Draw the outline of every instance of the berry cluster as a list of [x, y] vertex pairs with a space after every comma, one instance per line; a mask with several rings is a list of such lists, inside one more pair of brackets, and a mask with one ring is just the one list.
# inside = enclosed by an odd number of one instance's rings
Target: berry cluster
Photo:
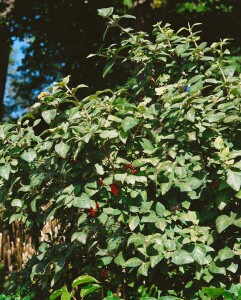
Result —
[[[115, 183], [111, 183], [113, 184], [110, 184], [111, 191], [110, 191], [114, 196], [118, 196], [118, 195], [120, 191], [118, 187]], [[97, 181], [99, 185], [104, 186], [106, 186], [106, 184], [100, 179]]]
[[180, 206], [178, 205], [176, 205], [174, 206], [170, 209], [174, 212], [178, 211], [180, 208]]
[[111, 193], [115, 196], [118, 196], [119, 190], [118, 186], [114, 183], [113, 183], [111, 184], [110, 185], [111, 189]]
[[102, 186], [106, 186], [106, 185], [100, 178], [97, 182], [98, 184]]
[[132, 174], [135, 174], [137, 171], [134, 166], [133, 166], [130, 164], [126, 164], [123, 168], [122, 166], [122, 170], [124, 171], [128, 170], [127, 169], [131, 171]]
[[104, 269], [102, 269], [101, 272], [102, 276], [106, 279], [110, 278], [109, 277], [108, 270]]
[[99, 207], [98, 203], [96, 203], [96, 207], [95, 208], [91, 207], [89, 211], [89, 215], [93, 217], [96, 215], [96, 209], [97, 211]]

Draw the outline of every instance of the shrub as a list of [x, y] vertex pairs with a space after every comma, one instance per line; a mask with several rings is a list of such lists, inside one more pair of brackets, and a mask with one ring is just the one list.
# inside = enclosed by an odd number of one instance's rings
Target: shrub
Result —
[[[113, 8], [99, 10], [99, 14], [106, 19], [108, 28], [115, 27], [120, 28], [120, 45], [112, 45], [98, 53], [108, 59], [103, 75], [108, 75], [115, 63], [121, 63], [126, 67], [133, 69], [133, 78], [124, 86], [116, 90], [99, 91], [79, 101], [76, 96], [77, 89], [86, 87], [82, 84], [76, 88], [69, 87], [69, 77], [55, 84], [48, 92], [42, 93], [30, 112], [21, 118], [17, 124], [4, 124], [0, 126], [1, 184], [1, 200], [5, 207], [5, 220], [12, 222], [20, 219], [34, 238], [38, 251], [25, 267], [25, 276], [21, 275], [21, 282], [32, 284], [38, 290], [48, 291], [70, 285], [74, 278], [84, 274], [94, 276], [103, 286], [104, 291], [119, 289], [123, 298], [158, 297], [162, 299], [215, 299], [221, 295], [209, 292], [235, 288], [234, 284], [239, 282], [241, 246], [240, 242], [241, 212], [240, 208], [241, 164], [241, 145], [239, 137], [241, 128], [241, 82], [234, 69], [228, 66], [225, 57], [229, 52], [225, 50], [226, 40], [209, 45], [200, 41], [199, 32], [195, 32], [193, 25], [175, 32], [168, 25], [155, 24], [152, 37], [143, 32], [136, 32], [119, 24], [123, 18], [113, 14]], [[57, 220], [61, 227], [38, 246], [41, 229], [48, 220]]]

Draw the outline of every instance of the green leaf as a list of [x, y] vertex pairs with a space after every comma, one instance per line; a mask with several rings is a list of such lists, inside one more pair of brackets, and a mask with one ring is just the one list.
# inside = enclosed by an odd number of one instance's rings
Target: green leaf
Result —
[[188, 177], [187, 180], [190, 185], [192, 189], [193, 190], [194, 190], [200, 187], [202, 183], [202, 181], [197, 178], [193, 177]]
[[208, 284], [213, 278], [213, 274], [212, 276], [208, 269], [204, 269], [204, 272], [202, 272], [206, 275], [203, 276], [203, 278]]
[[95, 164], [95, 169], [97, 174], [99, 175], [103, 175], [104, 174], [104, 170], [103, 166], [99, 164]]
[[0, 167], [0, 175], [3, 179], [8, 180], [10, 175], [11, 169], [11, 165], [9, 163], [5, 163], [5, 165]]
[[231, 66], [226, 67], [223, 71], [225, 76], [230, 77], [230, 78], [233, 77], [235, 70], [235, 68]]
[[235, 114], [236, 115], [231, 115], [224, 118], [223, 121], [225, 123], [231, 123], [236, 121], [239, 117], [239, 116]]
[[133, 0], [123, 0], [123, 4], [126, 6], [130, 9], [132, 8], [134, 3], [133, 4]]
[[19, 199], [15, 199], [11, 202], [11, 206], [16, 207], [17, 207], [21, 208], [22, 206], [22, 201]]
[[139, 216], [132, 216], [131, 218], [130, 216], [129, 222], [129, 226], [131, 231], [134, 231], [139, 224], [140, 222], [140, 220]]
[[232, 170], [228, 170], [227, 173], [227, 181], [228, 185], [236, 191], [239, 192], [241, 184], [241, 173], [230, 171]]
[[228, 268], [227, 266], [227, 270], [228, 270], [233, 273], [236, 273], [238, 269], [239, 265], [238, 264], [234, 264], [233, 261]]
[[30, 163], [30, 162], [34, 161], [37, 156], [37, 152], [33, 149], [29, 149], [29, 150], [22, 153], [21, 158], [26, 161]]
[[194, 249], [192, 253], [194, 259], [199, 265], [203, 265], [204, 263], [205, 258], [206, 254], [206, 248], [204, 244], [197, 244]]
[[62, 82], [66, 85], [69, 83], [70, 79], [71, 76], [69, 75], [65, 77], [62, 79]]
[[198, 81], [204, 77], [204, 75], [197, 75], [193, 77], [189, 80], [189, 84], [192, 84]]
[[210, 268], [209, 269], [211, 273], [218, 274], [226, 275], [226, 269], [223, 267], [218, 267], [213, 261], [210, 265]]
[[17, 213], [19, 214], [15, 214], [11, 215], [10, 219], [9, 220], [9, 224], [10, 224], [16, 220], [18, 220], [22, 217], [22, 213]]
[[106, 139], [110, 139], [118, 137], [119, 134], [118, 133], [116, 130], [104, 130], [106, 131], [102, 131], [100, 135], [101, 138]]
[[192, 223], [197, 225], [199, 220], [198, 221], [197, 212], [193, 211], [190, 211], [190, 209], [187, 213], [183, 212], [180, 212], [179, 217], [180, 220], [186, 222], [192, 222]]
[[114, 261], [116, 264], [121, 266], [124, 267], [125, 263], [125, 261], [123, 257], [122, 253], [117, 254], [119, 255], [114, 259]]
[[176, 244], [174, 240], [169, 239], [165, 241], [164, 240], [164, 244], [165, 248], [169, 251], [172, 251], [176, 250]]
[[103, 78], [104, 78], [110, 71], [115, 63], [115, 60], [114, 59], [110, 59], [105, 66], [103, 72], [103, 76], [102, 74]]
[[[72, 93], [76, 93], [76, 91], [82, 88], [88, 88], [88, 86], [84, 84], [79, 84], [78, 86], [72, 89]], [[91, 57], [91, 55], [90, 55], [86, 58]], [[92, 55], [93, 56], [96, 54]]]
[[139, 120], [137, 118], [133, 117], [127, 117], [123, 120], [122, 125], [122, 127], [125, 132], [129, 131], [132, 128], [136, 126], [139, 122]]
[[189, 43], [185, 43], [187, 44], [182, 44], [177, 46], [175, 50], [177, 55], [180, 56], [182, 56], [183, 53], [188, 50], [189, 46]]
[[108, 7], [110, 8], [103, 8], [96, 10], [98, 11], [98, 15], [102, 17], [112, 16], [111, 15], [113, 14], [114, 8], [112, 7]]
[[217, 122], [224, 118], [225, 117], [225, 113], [220, 112], [216, 113], [212, 111], [213, 112], [208, 113], [206, 117], [209, 122], [212, 123]]
[[157, 158], [153, 157], [155, 158], [144, 158], [138, 159], [133, 161], [132, 164], [135, 167], [140, 167], [147, 164], [153, 164], [151, 165], [156, 166], [160, 160], [161, 159]]
[[225, 215], [223, 215], [219, 216], [216, 220], [216, 224], [217, 230], [220, 234], [223, 231], [228, 227], [234, 223], [234, 220], [232, 218]]
[[209, 288], [203, 288], [203, 290], [207, 296], [211, 297], [212, 300], [214, 300], [221, 296], [224, 293], [225, 289], [223, 288], [207, 287]]
[[[121, 18], [132, 19], [136, 19], [136, 17], [132, 15], [130, 15], [124, 14], [126, 15], [122, 15]], [[126, 3], [127, 6], [127, 2], [132, 3], [132, 7], [133, 5], [133, 4], [132, 0], [123, 0], [123, 3]], [[130, 5], [129, 8], [131, 8]]]
[[187, 171], [185, 167], [176, 167], [175, 170], [175, 172], [178, 177], [178, 178], [182, 178], [182, 179], [187, 177]]
[[52, 300], [56, 299], [58, 297], [64, 293], [64, 292], [68, 292], [67, 287], [65, 286], [60, 289], [55, 291], [51, 294], [49, 299]]
[[163, 256], [165, 255], [161, 254], [156, 256], [151, 256], [150, 258], [151, 268], [153, 268], [165, 257]]
[[195, 120], [195, 112], [196, 112], [194, 108], [193, 107], [187, 112], [186, 117], [186, 119], [191, 122], [194, 122]]
[[118, 173], [114, 175], [114, 179], [117, 181], [120, 181], [121, 183], [125, 183], [124, 182], [127, 176], [127, 173]]
[[74, 242], [72, 241], [76, 240], [82, 243], [82, 244], [86, 244], [87, 236], [88, 235], [83, 232], [74, 232], [76, 233], [72, 234], [71, 238], [71, 242]]
[[161, 183], [160, 188], [161, 194], [164, 195], [170, 190], [173, 184], [173, 183], [174, 182], [170, 181], [166, 183]]
[[64, 292], [61, 296], [61, 300], [69, 300], [73, 297], [72, 296], [68, 291], [66, 292]]
[[194, 262], [194, 260], [191, 254], [184, 250], [177, 250], [179, 251], [175, 251], [172, 256], [172, 263], [176, 264], [177, 265], [181, 265], [188, 264]]
[[144, 243], [145, 239], [143, 235], [139, 233], [140, 234], [134, 234], [130, 235], [129, 239], [128, 240], [127, 245], [131, 245], [129, 244], [134, 243], [135, 246], [142, 245]]
[[87, 275], [84, 275], [80, 276], [73, 281], [72, 283], [72, 287], [75, 287], [81, 284], [86, 283], [94, 283], [92, 282], [98, 283], [98, 282], [94, 277]]
[[101, 288], [101, 286], [97, 284], [92, 284], [90, 285], [85, 286], [81, 289], [80, 293], [80, 295], [83, 299], [86, 296], [95, 292]]
[[75, 197], [73, 202], [73, 206], [76, 207], [84, 209], [90, 209], [91, 205], [90, 198], [86, 193], [82, 193], [80, 197]]
[[102, 266], [105, 266], [110, 264], [113, 259], [113, 257], [111, 256], [105, 256], [107, 257], [102, 257], [98, 259], [98, 264]]
[[148, 150], [147, 153], [153, 153], [154, 147], [150, 141], [148, 139], [142, 138], [142, 141], [140, 143], [145, 151]]
[[113, 293], [111, 291], [107, 291], [107, 297], [102, 300], [121, 300], [119, 297], [113, 296]]
[[108, 215], [104, 213], [102, 213], [98, 216], [98, 221], [99, 219], [100, 223], [104, 225], [107, 221], [108, 219]]
[[148, 276], [148, 271], [150, 264], [150, 262], [143, 262], [139, 268], [138, 267], [137, 274], [139, 275]]
[[125, 180], [128, 184], [133, 185], [134, 185], [136, 180], [136, 176], [132, 175], [127, 175], [126, 178], [126, 180]]
[[69, 146], [65, 143], [61, 141], [60, 143], [55, 145], [55, 150], [58, 155], [63, 158], [67, 158], [66, 157], [70, 148], [70, 146]]
[[165, 219], [163, 218], [158, 218], [156, 222], [155, 223], [155, 227], [161, 230], [162, 231], [164, 231], [167, 225], [167, 223]]
[[174, 296], [164, 296], [157, 299], [160, 300], [183, 300], [180, 298], [178, 298]]
[[127, 267], [137, 267], [141, 265], [142, 264], [142, 260], [138, 259], [140, 258], [134, 257], [126, 261], [124, 266]]
[[56, 117], [57, 111], [56, 109], [50, 109], [52, 110], [47, 110], [42, 112], [42, 116], [44, 120], [47, 124], [50, 124], [52, 120]]
[[161, 203], [159, 202], [157, 202], [156, 207], [156, 213], [160, 216], [162, 217], [164, 213], [166, 210], [165, 206]]
[[221, 249], [218, 253], [218, 257], [220, 261], [224, 261], [224, 260], [232, 258], [234, 255], [234, 251], [227, 247], [223, 248], [225, 249]]
[[241, 228], [241, 218], [239, 218], [234, 221], [234, 225], [240, 228]]

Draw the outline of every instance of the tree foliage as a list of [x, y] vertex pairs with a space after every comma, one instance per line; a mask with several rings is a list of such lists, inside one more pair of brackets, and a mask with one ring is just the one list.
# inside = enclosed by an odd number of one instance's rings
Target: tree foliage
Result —
[[[5, 220], [11, 222], [18, 220], [24, 223], [37, 243], [41, 228], [50, 219], [60, 221], [61, 229], [39, 245], [38, 252], [29, 262], [19, 278], [20, 282], [33, 286], [42, 293], [71, 284], [73, 279], [84, 274], [95, 277], [103, 287], [113, 291], [121, 285], [125, 299], [216, 299], [222, 294], [224, 299], [235, 299], [240, 291], [239, 284], [241, 247], [240, 237], [241, 217], [240, 208], [241, 188], [241, 145], [238, 137], [241, 129], [240, 109], [241, 97], [240, 75], [227, 65], [225, 59], [229, 52], [226, 48], [227, 39], [210, 45], [201, 41], [195, 25], [175, 31], [167, 24], [157, 23], [154, 27], [152, 36], [123, 27], [122, 23], [129, 15], [119, 16], [113, 13], [113, 8], [100, 9], [98, 14], [106, 19], [109, 30], [114, 27], [120, 31], [120, 42], [102, 49], [98, 55], [109, 57], [104, 72], [104, 76], [111, 76], [112, 69], [118, 61], [131, 66], [134, 77], [119, 89], [98, 91], [79, 101], [76, 96], [77, 88], [87, 88], [82, 85], [72, 89], [69, 84], [69, 76], [54, 85], [49, 91], [39, 94], [39, 101], [33, 105], [32, 110], [15, 124], [4, 124], [0, 126], [0, 151], [1, 201], [5, 208]], [[93, 299], [99, 298], [96, 293]]]

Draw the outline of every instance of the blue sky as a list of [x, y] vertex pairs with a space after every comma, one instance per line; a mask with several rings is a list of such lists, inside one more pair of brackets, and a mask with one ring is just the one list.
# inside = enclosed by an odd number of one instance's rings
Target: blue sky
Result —
[[[8, 75], [7, 80], [5, 93], [4, 98], [4, 102], [7, 103], [13, 103], [14, 99], [11, 99], [8, 94], [9, 94], [9, 91], [11, 79], [9, 75], [12, 74], [16, 74], [16, 76], [18, 72], [17, 69], [21, 64], [24, 57], [23, 50], [22, 51], [23, 47], [29, 46], [27, 45], [29, 44], [25, 41], [21, 41], [17, 39], [16, 39], [13, 44], [11, 53], [11, 57], [13, 62], [12, 64], [9, 64], [8, 71]], [[15, 118], [21, 116], [25, 111], [20, 109], [16, 111], [11, 113], [11, 116]]]

